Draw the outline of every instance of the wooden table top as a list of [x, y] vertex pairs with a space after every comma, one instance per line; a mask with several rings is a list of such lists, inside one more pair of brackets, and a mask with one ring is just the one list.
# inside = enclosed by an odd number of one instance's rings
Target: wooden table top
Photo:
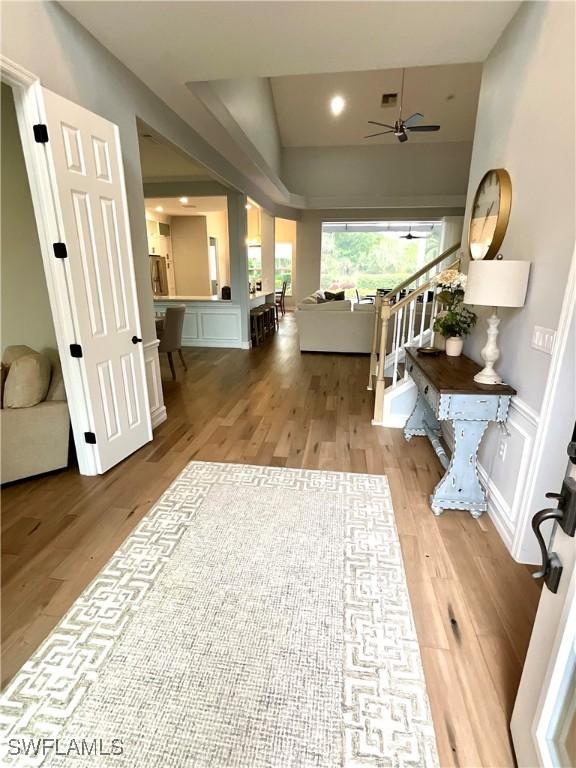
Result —
[[516, 395], [516, 390], [506, 384], [492, 385], [481, 384], [474, 381], [474, 376], [482, 367], [466, 356], [450, 357], [443, 352], [436, 355], [419, 354], [416, 347], [405, 347], [406, 354], [416, 363], [433, 385], [440, 393], [451, 394], [479, 394]]

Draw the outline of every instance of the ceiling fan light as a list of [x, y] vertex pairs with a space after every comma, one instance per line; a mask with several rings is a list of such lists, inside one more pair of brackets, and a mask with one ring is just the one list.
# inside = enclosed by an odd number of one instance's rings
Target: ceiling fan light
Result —
[[401, 142], [402, 143], [407, 141], [408, 139], [408, 137], [406, 133], [402, 131], [402, 132], [397, 133], [396, 135], [400, 143]]

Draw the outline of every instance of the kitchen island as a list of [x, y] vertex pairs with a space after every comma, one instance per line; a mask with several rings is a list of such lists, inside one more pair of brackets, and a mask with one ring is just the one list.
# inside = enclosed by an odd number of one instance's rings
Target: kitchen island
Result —
[[236, 348], [249, 348], [249, 342], [242, 342], [241, 335], [241, 309], [240, 304], [231, 300], [224, 300], [217, 296], [186, 296], [174, 295], [164, 296], [156, 295], [154, 299], [154, 308], [157, 317], [164, 315], [168, 307], [178, 305], [185, 306], [185, 316], [182, 337], [182, 347], [213, 347]]

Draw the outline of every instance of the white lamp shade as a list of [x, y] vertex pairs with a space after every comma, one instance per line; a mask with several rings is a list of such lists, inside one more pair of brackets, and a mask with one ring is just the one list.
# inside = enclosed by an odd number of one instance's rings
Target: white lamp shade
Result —
[[530, 266], [530, 262], [520, 261], [492, 260], [488, 261], [472, 261], [469, 265], [464, 299], [464, 303], [471, 305], [480, 305], [498, 307], [520, 307], [524, 305], [527, 289]]

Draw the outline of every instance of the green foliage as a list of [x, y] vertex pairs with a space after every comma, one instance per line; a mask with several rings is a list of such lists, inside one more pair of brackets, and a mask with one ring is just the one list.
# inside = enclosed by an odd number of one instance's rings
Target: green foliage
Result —
[[425, 240], [405, 240], [386, 232], [322, 232], [321, 288], [327, 290], [344, 290], [347, 298], [355, 297], [356, 289], [362, 295], [376, 292], [377, 288], [391, 288], [407, 278], [421, 267], [424, 262], [432, 259], [438, 254], [439, 242], [439, 232], [435, 232]]
[[469, 334], [476, 323], [477, 319], [477, 315], [459, 302], [456, 302], [451, 304], [446, 313], [436, 317], [433, 326], [433, 330], [439, 333], [446, 338], [453, 337], [460, 337]]

